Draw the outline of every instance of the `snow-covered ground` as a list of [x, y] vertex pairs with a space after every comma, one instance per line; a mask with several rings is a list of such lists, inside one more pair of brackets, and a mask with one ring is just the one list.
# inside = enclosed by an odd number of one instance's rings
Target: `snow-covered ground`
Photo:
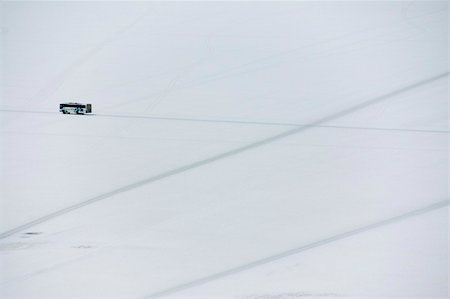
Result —
[[[2, 2], [1, 13], [0, 185], [1, 189], [0, 272], [0, 297], [5, 299], [52, 298], [182, 298], [275, 299], [314, 298], [448, 298], [448, 2], [376, 2]], [[93, 104], [93, 115], [79, 116], [58, 114], [58, 103], [72, 100]]]

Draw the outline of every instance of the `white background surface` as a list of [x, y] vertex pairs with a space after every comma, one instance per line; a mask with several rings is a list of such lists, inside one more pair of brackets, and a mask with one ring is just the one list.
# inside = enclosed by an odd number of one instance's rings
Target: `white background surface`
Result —
[[[167, 298], [328, 298], [339, 297], [390, 298], [396, 297], [446, 298], [448, 294], [448, 208], [435, 209], [294, 254], [207, 281], [199, 280], [272, 256], [448, 200], [448, 85], [447, 72], [448, 46], [448, 2], [200, 2], [196, 3], [118, 2], [2, 2], [1, 34], [2, 74], [0, 113], [1, 219], [1, 272], [0, 293], [2, 298], [147, 298], [168, 289]], [[82, 116], [58, 114], [59, 102], [73, 101], [92, 103], [94, 115]], [[220, 155], [309, 124], [319, 125], [224, 157]], [[179, 288], [192, 280], [192, 288]], [[161, 174], [167, 174], [163, 179], [151, 180]], [[338, 114], [355, 106], [351, 113]], [[93, 203], [76, 205], [97, 198]]]

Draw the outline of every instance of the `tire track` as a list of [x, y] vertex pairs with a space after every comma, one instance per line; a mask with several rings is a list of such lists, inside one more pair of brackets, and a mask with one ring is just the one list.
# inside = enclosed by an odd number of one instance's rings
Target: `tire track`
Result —
[[417, 88], [437, 80], [447, 77], [449, 73], [446, 72], [388, 93], [371, 99], [332, 114], [319, 119], [306, 125], [301, 127], [297, 127], [261, 140], [248, 144], [220, 154], [215, 155], [205, 159], [188, 164], [130, 184], [99, 195], [78, 203], [56, 211], [4, 232], [0, 234], [0, 239], [3, 239], [16, 233], [37, 225], [48, 221], [84, 207], [108, 198], [172, 176], [206, 165], [249, 151], [312, 128], [325, 123], [342, 117], [352, 113], [374, 105], [392, 98], [393, 97]]
[[295, 248], [254, 261], [250, 262], [246, 264], [200, 278], [150, 294], [139, 299], [153, 299], [163, 297], [189, 289], [200, 286], [219, 279], [246, 271], [287, 257], [301, 253], [308, 250], [323, 246], [360, 234], [385, 226], [397, 223], [408, 219], [417, 216], [443, 208], [447, 207], [450, 203], [448, 199], [409, 212], [358, 228], [325, 238], [321, 240]]
[[[109, 118], [139, 119], [172, 121], [198, 122], [211, 123], [239, 124], [250, 125], [281, 126], [290, 127], [301, 127], [308, 126], [308, 124], [277, 122], [251, 121], [239, 120], [215, 119], [202, 119], [194, 118], [172, 117], [165, 117], [146, 115], [142, 115], [98, 114], [91, 114], [91, 116]], [[448, 134], [450, 131], [446, 130], [415, 129], [399, 128], [371, 127], [348, 126], [328, 125], [316, 125], [310, 127], [321, 128], [343, 129], [356, 130], [363, 130], [386, 131], [412, 132], [425, 133], [429, 133]], [[57, 112], [24, 110], [0, 109], [0, 112], [22, 113], [51, 114], [60, 114]]]

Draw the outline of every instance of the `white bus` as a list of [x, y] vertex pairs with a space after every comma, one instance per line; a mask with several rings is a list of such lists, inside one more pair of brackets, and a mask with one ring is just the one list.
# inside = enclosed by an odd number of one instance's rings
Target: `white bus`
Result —
[[64, 103], [60, 104], [60, 112], [62, 112], [64, 114], [81, 114], [92, 113], [92, 111], [91, 104], [87, 104], [75, 103], [69, 102], [71, 103]]

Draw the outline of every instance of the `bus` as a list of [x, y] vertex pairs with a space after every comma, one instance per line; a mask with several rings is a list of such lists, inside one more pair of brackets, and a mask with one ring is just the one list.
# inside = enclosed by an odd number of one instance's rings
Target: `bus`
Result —
[[92, 113], [92, 109], [91, 104], [87, 104], [75, 103], [70, 102], [68, 103], [64, 103], [60, 104], [60, 112], [62, 112], [64, 114], [81, 114]]

